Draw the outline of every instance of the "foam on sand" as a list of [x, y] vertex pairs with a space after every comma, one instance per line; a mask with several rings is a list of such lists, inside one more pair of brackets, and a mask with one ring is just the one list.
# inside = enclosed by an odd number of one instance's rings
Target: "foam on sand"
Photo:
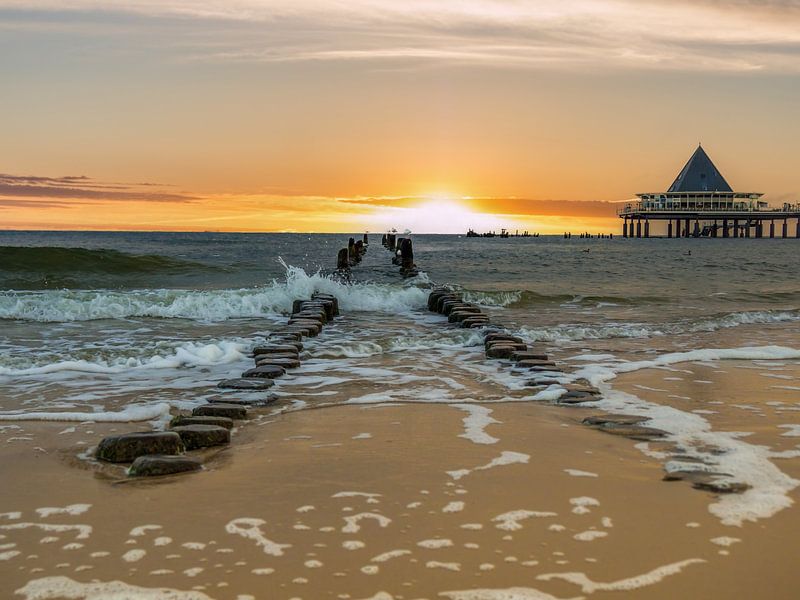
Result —
[[[514, 588], [496, 589], [478, 589], [459, 591], [446, 591], [439, 594], [452, 600], [562, 600], [556, 597], [533, 588], [512, 587]], [[563, 600], [582, 600], [582, 597]], [[481, 565], [481, 570], [491, 570], [482, 567], [491, 565], [486, 565]]]
[[381, 497], [381, 494], [373, 493], [369, 493], [354, 491], [343, 491], [335, 494], [330, 497], [337, 499], [346, 498], [361, 497], [366, 498], [366, 502], [370, 504], [376, 504], [381, 502], [377, 499]]
[[469, 440], [477, 444], [494, 444], [498, 442], [498, 439], [488, 434], [484, 429], [491, 424], [496, 424], [500, 422], [491, 417], [492, 410], [484, 406], [472, 404], [453, 404], [452, 406], [468, 413], [468, 415], [463, 420], [465, 432], [458, 436]]
[[412, 554], [411, 551], [403, 549], [397, 549], [399, 550], [394, 550], [383, 553], [372, 558], [370, 562], [386, 562], [389, 560], [403, 556]]
[[448, 471], [447, 474], [454, 479], [458, 480], [471, 473], [477, 471], [487, 470], [499, 466], [504, 466], [514, 464], [527, 464], [530, 459], [530, 455], [522, 453], [509, 451], [503, 451], [501, 455], [484, 465], [470, 469], [465, 468], [460, 470]]
[[584, 471], [576, 469], [570, 469], [568, 468], [563, 470], [568, 474], [575, 477], [584, 477], [595, 478], [599, 476], [596, 473]]
[[584, 541], [589, 542], [601, 538], [608, 536], [608, 532], [593, 530], [587, 530], [574, 535], [573, 538], [578, 541]]
[[442, 508], [442, 513], [452, 513], [464, 511], [463, 510], [466, 504], [462, 501], [452, 501]]
[[590, 579], [583, 573], [577, 572], [541, 574], [536, 578], [543, 581], [563, 580], [581, 587], [582, 592], [591, 594], [597, 591], [628, 591], [656, 584], [666, 577], [680, 573], [685, 567], [693, 564], [706, 563], [704, 559], [693, 558], [659, 567], [647, 573], [609, 583], [595, 582]]
[[423, 540], [417, 543], [418, 546], [423, 548], [430, 549], [438, 549], [447, 547], [451, 547], [455, 544], [449, 539], [439, 538], [429, 539]]
[[[708, 508], [725, 525], [741, 526], [745, 522], [767, 518], [794, 503], [789, 495], [800, 483], [777, 468], [770, 459], [785, 456], [766, 447], [747, 443], [737, 432], [715, 432], [708, 421], [701, 415], [642, 400], [636, 396], [613, 389], [606, 383], [621, 374], [646, 369], [663, 367], [686, 362], [708, 362], [712, 364], [720, 360], [786, 360], [800, 358], [800, 350], [781, 346], [757, 346], [750, 347], [715, 349], [703, 349], [665, 354], [648, 360], [589, 365], [575, 372], [572, 377], [588, 379], [592, 384], [601, 388], [604, 399], [597, 403], [598, 407], [610, 413], [620, 413], [649, 417], [647, 425], [668, 432], [670, 441], [683, 448], [689, 457], [714, 465], [716, 471], [731, 475], [717, 479], [722, 483], [743, 483], [750, 487], [742, 493], [721, 495]], [[713, 455], [706, 448], [717, 448]]]
[[366, 512], [350, 516], [344, 517], [346, 524], [341, 530], [344, 533], [357, 533], [361, 528], [359, 522], [365, 519], [375, 520], [381, 528], [385, 528], [392, 522], [389, 518], [379, 514]]
[[63, 514], [74, 516], [82, 514], [86, 512], [91, 508], [92, 504], [73, 504], [63, 507], [45, 507], [36, 509], [36, 511], [40, 517], [45, 518], [52, 515]]
[[257, 546], [262, 547], [265, 554], [276, 556], [282, 556], [284, 549], [292, 547], [290, 544], [282, 544], [274, 542], [266, 538], [260, 528], [266, 521], [256, 518], [240, 518], [230, 521], [225, 528], [228, 533], [241, 536], [255, 541]]
[[88, 539], [93, 531], [93, 527], [89, 525], [75, 524], [77, 525], [69, 525], [42, 523], [36, 523], [24, 522], [0, 526], [0, 530], [18, 530], [32, 528], [37, 528], [47, 532], [55, 532], [60, 533], [72, 531], [77, 531], [76, 539]]
[[442, 569], [457, 572], [461, 570], [461, 563], [451, 562], [429, 561], [426, 563], [426, 567], [429, 568]]
[[493, 518], [492, 521], [497, 523], [496, 528], [508, 531], [514, 531], [522, 529], [521, 521], [531, 518], [538, 518], [555, 517], [558, 513], [543, 511], [533, 511], [520, 509], [501, 514]]
[[182, 591], [165, 588], [147, 588], [131, 585], [120, 581], [81, 583], [62, 576], [41, 578], [29, 581], [25, 586], [16, 590], [15, 595], [24, 596], [24, 600], [54, 600], [64, 598], [75, 600], [108, 600], [112, 599], [127, 600], [213, 600], [211, 597], [199, 591]]

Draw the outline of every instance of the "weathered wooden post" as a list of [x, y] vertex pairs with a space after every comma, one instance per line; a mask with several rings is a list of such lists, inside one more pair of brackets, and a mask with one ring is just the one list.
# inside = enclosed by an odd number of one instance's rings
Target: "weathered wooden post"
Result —
[[385, 247], [389, 246], [388, 245], [387, 238], [387, 234], [383, 234], [382, 237], [382, 245]]
[[360, 240], [355, 242], [355, 249], [354, 247], [355, 254], [355, 258], [357, 262], [361, 261], [362, 257], [365, 253], [364, 246], [363, 242]]
[[350, 265], [355, 264], [356, 260], [355, 249], [355, 240], [351, 237], [348, 241], [348, 254]]
[[349, 270], [350, 266], [349, 259], [349, 253], [348, 248], [343, 248], [339, 250], [337, 257], [337, 269], [341, 271], [345, 271]]
[[368, 235], [366, 232], [363, 236], [363, 244], [364, 246], [368, 246], [369, 244]]

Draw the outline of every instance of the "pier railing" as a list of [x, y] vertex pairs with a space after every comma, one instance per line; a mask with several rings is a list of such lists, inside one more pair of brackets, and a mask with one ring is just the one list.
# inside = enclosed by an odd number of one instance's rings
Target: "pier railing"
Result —
[[790, 204], [786, 203], [780, 208], [771, 207], [763, 202], [752, 202], [748, 201], [738, 202], [707, 200], [680, 200], [654, 201], [646, 200], [637, 202], [630, 202], [617, 209], [617, 215], [621, 216], [645, 213], [662, 213], [666, 212], [673, 213], [696, 213], [700, 212], [711, 213], [755, 213], [761, 215], [767, 215], [771, 213], [800, 213], [800, 204]]

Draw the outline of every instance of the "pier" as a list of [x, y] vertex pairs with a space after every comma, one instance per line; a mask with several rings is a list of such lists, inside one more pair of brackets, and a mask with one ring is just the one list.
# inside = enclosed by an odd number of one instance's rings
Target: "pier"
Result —
[[800, 238], [800, 204], [784, 203], [781, 208], [773, 208], [760, 199], [764, 194], [749, 192], [735, 192], [717, 169], [703, 148], [699, 146], [667, 192], [636, 194], [640, 201], [627, 204], [617, 212], [623, 223], [623, 238], [650, 238], [655, 224], [660, 224], [666, 231], [658, 237], [677, 238], [699, 237], [722, 238]]

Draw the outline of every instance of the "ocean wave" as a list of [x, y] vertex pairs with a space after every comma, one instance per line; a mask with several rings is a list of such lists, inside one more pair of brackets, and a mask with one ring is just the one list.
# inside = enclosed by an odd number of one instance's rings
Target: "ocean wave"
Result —
[[309, 275], [303, 269], [286, 266], [286, 282], [275, 281], [262, 287], [231, 290], [181, 290], [169, 289], [118, 291], [108, 290], [87, 291], [71, 290], [49, 290], [33, 292], [0, 292], [0, 319], [46, 322], [62, 322], [143, 317], [188, 319], [206, 321], [222, 321], [227, 319], [275, 316], [289, 312], [295, 299], [309, 297], [315, 292], [331, 293], [338, 298], [340, 307], [346, 311], [405, 312], [425, 306], [428, 291], [414, 285], [388, 285], [368, 283], [345, 283], [319, 273]]
[[30, 289], [51, 289], [84, 285], [88, 278], [113, 276], [122, 278], [140, 275], [194, 273], [208, 271], [219, 271], [220, 268], [189, 260], [157, 255], [140, 255], [109, 249], [94, 249], [63, 247], [39, 247], [1, 246], [0, 251], [0, 280], [5, 288]]
[[664, 302], [664, 298], [651, 296], [625, 296], [599, 295], [557, 294], [544, 294], [528, 290], [487, 291], [463, 289], [464, 300], [486, 306], [521, 309], [544, 305], [560, 305], [565, 304], [588, 305], [608, 304], [621, 305], [630, 305], [651, 304]]
[[106, 358], [100, 357], [81, 359], [53, 360], [48, 361], [46, 357], [38, 358], [14, 358], [13, 364], [3, 364], [7, 359], [0, 357], [0, 377], [13, 377], [48, 374], [63, 372], [78, 372], [100, 374], [118, 374], [136, 370], [161, 369], [174, 369], [182, 367], [211, 366], [236, 362], [245, 358], [250, 348], [249, 344], [233, 341], [221, 341], [205, 344], [188, 342], [162, 351], [152, 350], [139, 353]]
[[562, 342], [599, 339], [646, 338], [680, 334], [709, 332], [751, 324], [768, 324], [800, 321], [800, 309], [791, 311], [753, 311], [737, 312], [694, 320], [685, 320], [662, 323], [612, 323], [592, 325], [586, 324], [563, 324], [552, 326], [534, 328], [522, 326], [519, 330], [520, 334], [531, 341]]

